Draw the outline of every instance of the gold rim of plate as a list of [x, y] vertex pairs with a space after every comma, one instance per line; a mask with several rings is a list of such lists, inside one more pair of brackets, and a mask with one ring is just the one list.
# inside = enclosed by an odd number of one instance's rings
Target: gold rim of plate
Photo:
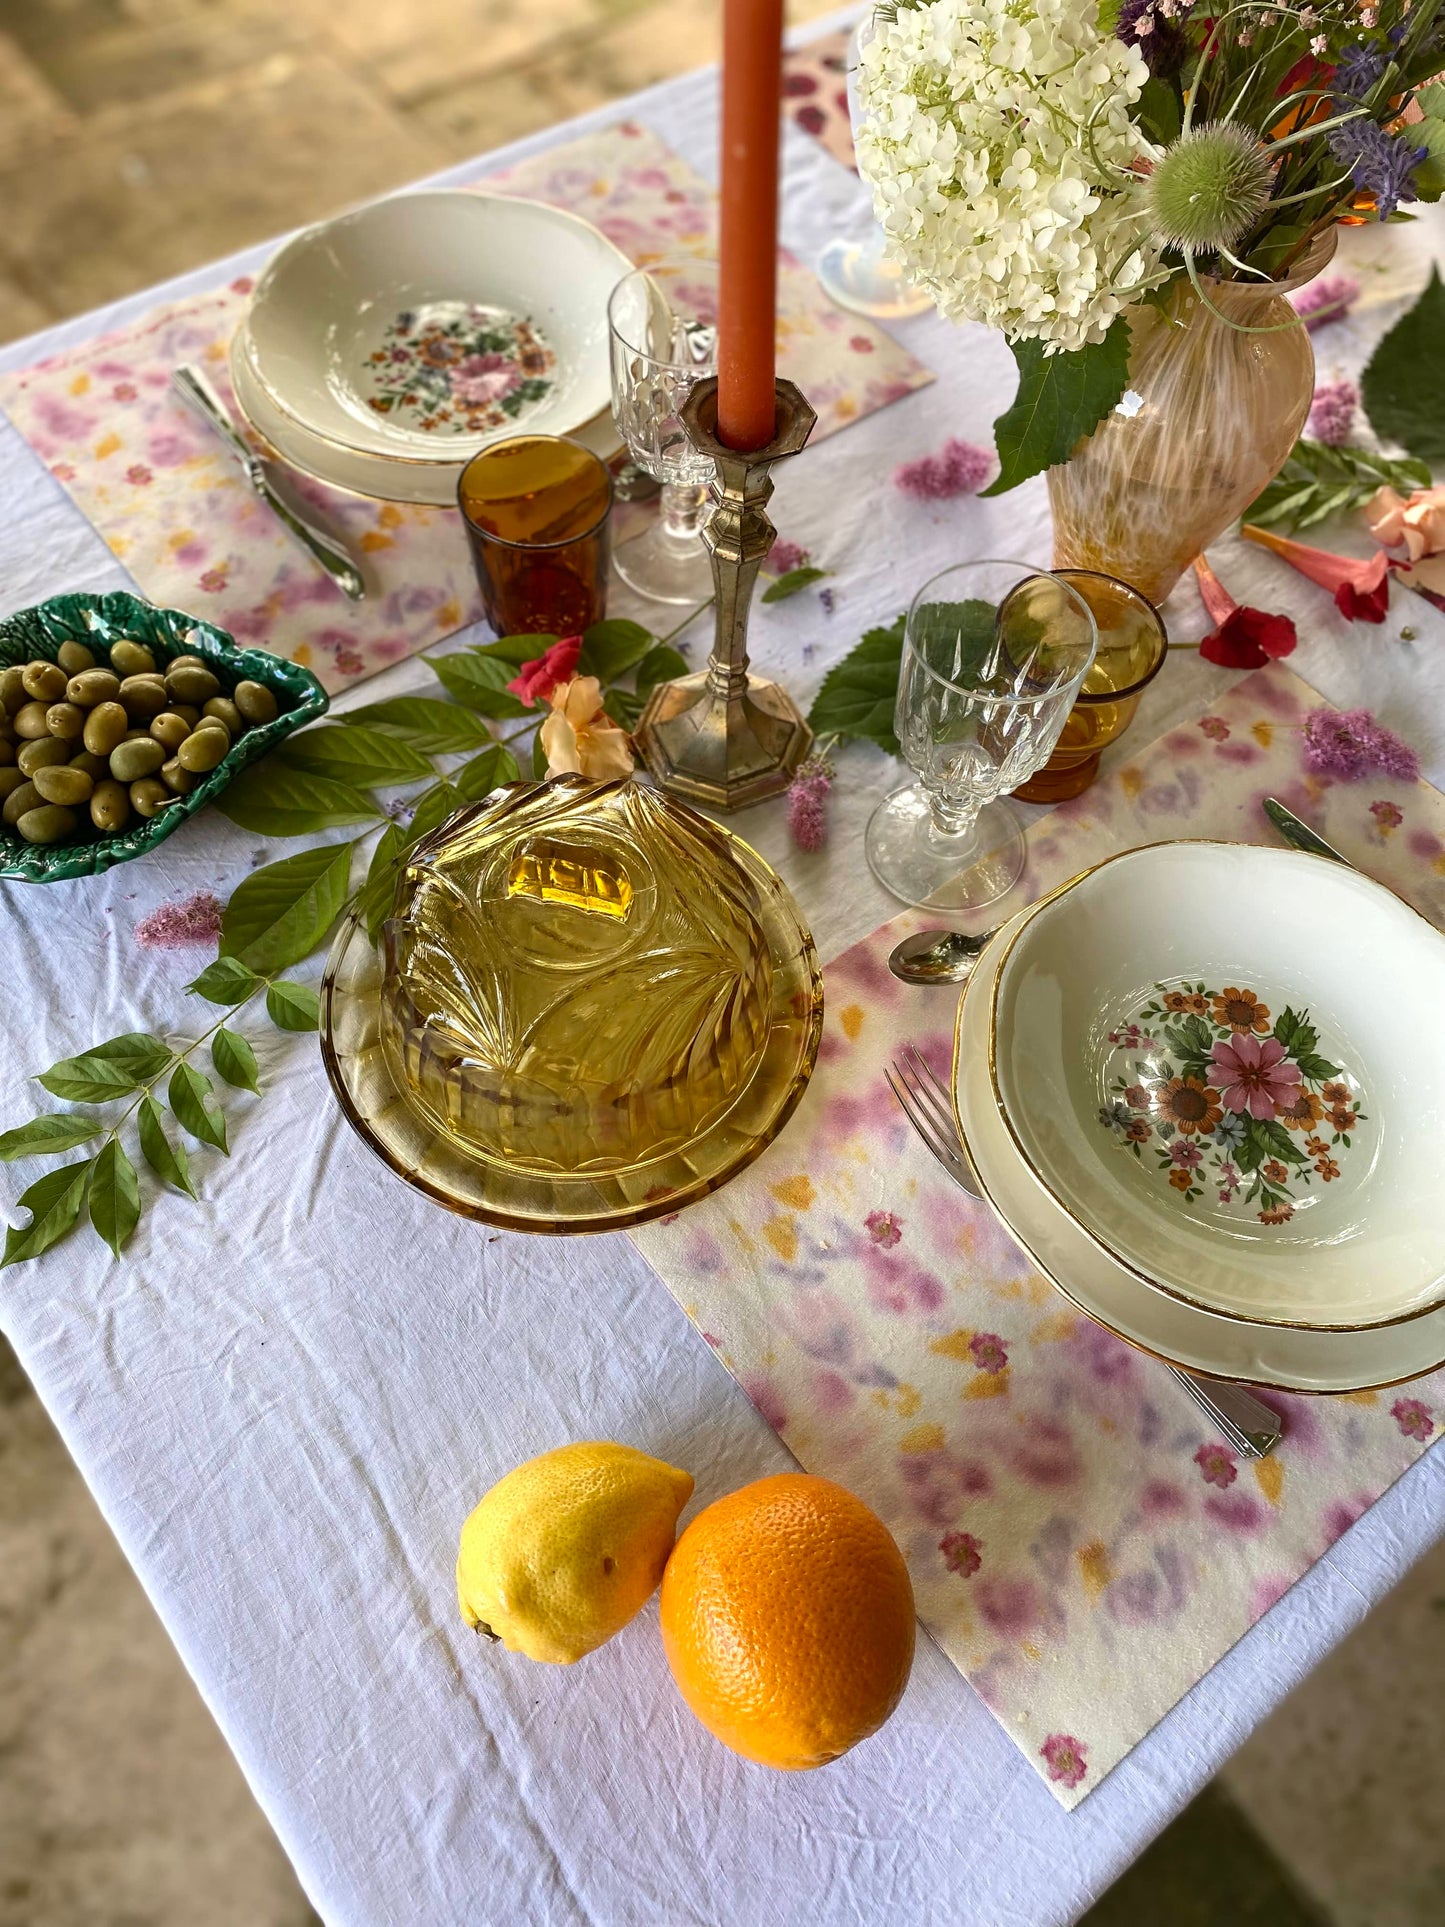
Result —
[[688, 1142], [652, 1160], [600, 1176], [559, 1177], [526, 1170], [463, 1149], [437, 1131], [399, 1089], [380, 1042], [381, 947], [371, 942], [356, 911], [346, 917], [333, 943], [321, 988], [320, 1038], [323, 1062], [343, 1112], [361, 1138], [389, 1169], [438, 1205], [497, 1228], [547, 1235], [593, 1234], [636, 1226], [666, 1216], [712, 1193], [753, 1162], [784, 1128], [810, 1081], [821, 1038], [824, 1003], [823, 979], [810, 929], [780, 877], [750, 846], [717, 825], [708, 825], [730, 843], [733, 856], [759, 890], [761, 922], [775, 961], [768, 1038], [753, 1077], [721, 1118]]

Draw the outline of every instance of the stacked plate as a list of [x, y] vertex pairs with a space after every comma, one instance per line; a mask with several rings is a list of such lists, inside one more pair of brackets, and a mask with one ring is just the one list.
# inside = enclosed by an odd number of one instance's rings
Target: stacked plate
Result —
[[388, 198], [298, 234], [279, 251], [262, 274], [230, 348], [231, 380], [242, 413], [287, 462], [335, 486], [390, 500], [454, 506], [460, 470], [481, 447], [517, 432], [571, 435], [608, 459], [619, 446], [611, 415], [606, 301], [632, 263], [580, 217], [544, 204], [459, 190], [430, 190]]
[[1098, 865], [1004, 926], [981, 957], [960, 1005], [953, 1078], [958, 1125], [983, 1190], [1008, 1230], [1065, 1296], [1122, 1338], [1194, 1372], [1306, 1392], [1341, 1392], [1414, 1379], [1445, 1362], [1445, 1190], [1437, 1177], [1445, 1106], [1445, 938], [1392, 893], [1346, 867], [1289, 850], [1178, 842], [1128, 852]]

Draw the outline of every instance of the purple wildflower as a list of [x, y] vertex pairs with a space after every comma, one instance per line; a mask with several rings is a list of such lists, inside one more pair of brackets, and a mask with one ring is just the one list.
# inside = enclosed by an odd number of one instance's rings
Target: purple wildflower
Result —
[[1340, 53], [1331, 89], [1341, 100], [1342, 105], [1349, 102], [1362, 102], [1383, 76], [1392, 59], [1386, 47], [1358, 41], [1347, 44]]
[[1334, 382], [1320, 384], [1315, 391], [1309, 419], [1309, 431], [1320, 442], [1333, 447], [1343, 446], [1348, 441], [1359, 402], [1359, 393], [1355, 383], [1346, 377]]
[[835, 772], [830, 759], [814, 755], [806, 759], [799, 769], [788, 792], [788, 822], [795, 844], [803, 853], [816, 854], [826, 845], [828, 828], [826, 804]]
[[951, 437], [936, 455], [929, 455], [901, 465], [895, 472], [895, 482], [904, 493], [919, 501], [940, 501], [977, 492], [991, 473], [995, 459], [992, 451]]
[[1427, 147], [1411, 147], [1404, 138], [1391, 135], [1371, 120], [1360, 118], [1330, 129], [1325, 138], [1332, 154], [1340, 165], [1348, 168], [1355, 186], [1374, 197], [1378, 219], [1384, 220], [1394, 213], [1401, 199], [1413, 198], [1413, 174], [1416, 167], [1429, 156]]
[[832, 587], [824, 586], [819, 592], [819, 603], [824, 613], [830, 617], [834, 613], [836, 604], [836, 592]]
[[1312, 774], [1349, 782], [1377, 771], [1411, 783], [1419, 778], [1419, 761], [1415, 752], [1400, 738], [1380, 724], [1367, 709], [1339, 712], [1323, 707], [1310, 711], [1304, 719], [1303, 765]]
[[1359, 296], [1360, 284], [1354, 277], [1342, 274], [1323, 277], [1310, 284], [1295, 297], [1293, 305], [1309, 332], [1345, 316]]
[[1155, 0], [1123, 0], [1115, 27], [1115, 36], [1126, 44], [1137, 47], [1153, 75], [1162, 78], [1170, 78], [1181, 70], [1189, 50], [1189, 44], [1184, 29], [1170, 16], [1177, 10], [1172, 7], [1156, 7]]

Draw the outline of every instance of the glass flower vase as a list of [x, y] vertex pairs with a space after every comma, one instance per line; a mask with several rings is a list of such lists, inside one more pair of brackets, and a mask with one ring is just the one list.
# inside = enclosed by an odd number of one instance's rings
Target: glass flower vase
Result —
[[1176, 280], [1160, 305], [1141, 305], [1132, 312], [1128, 385], [1122, 401], [1066, 462], [1047, 472], [1054, 523], [1054, 566], [1097, 571], [1126, 581], [1158, 606], [1191, 562], [1242, 513], [1279, 471], [1306, 423], [1314, 391], [1314, 359], [1308, 333], [1284, 297], [1319, 273], [1334, 252], [1332, 229], [1303, 256], [1288, 277], [1273, 282], [1202, 280], [1213, 312], [1186, 277]]

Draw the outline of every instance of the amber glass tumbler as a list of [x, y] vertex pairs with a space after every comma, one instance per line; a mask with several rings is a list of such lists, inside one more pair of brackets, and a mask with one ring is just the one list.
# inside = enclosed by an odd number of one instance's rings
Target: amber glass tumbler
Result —
[[486, 618], [498, 635], [535, 633], [562, 636], [580, 634], [605, 615], [612, 481], [606, 465], [591, 451], [565, 438], [536, 435], [512, 438], [492, 444], [472, 458], [461, 475], [457, 498], [471, 542]]
[[1097, 652], [1047, 765], [1011, 794], [1022, 801], [1053, 804], [1081, 794], [1097, 778], [1101, 752], [1127, 729], [1136, 712], [1144, 689], [1162, 667], [1168, 651], [1167, 631], [1155, 606], [1130, 585], [1103, 573], [1066, 568], [1053, 571], [1082, 596], [1093, 614], [1098, 635]]

